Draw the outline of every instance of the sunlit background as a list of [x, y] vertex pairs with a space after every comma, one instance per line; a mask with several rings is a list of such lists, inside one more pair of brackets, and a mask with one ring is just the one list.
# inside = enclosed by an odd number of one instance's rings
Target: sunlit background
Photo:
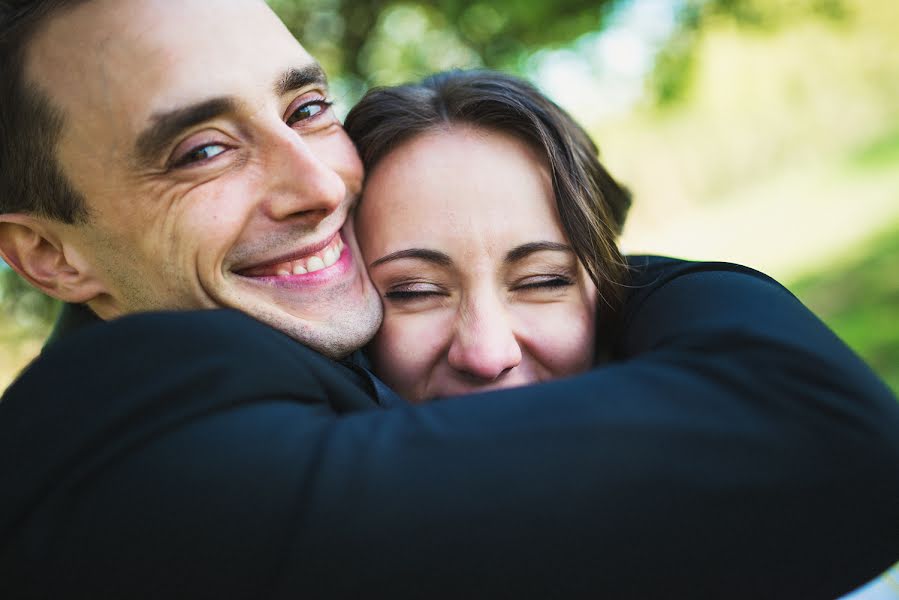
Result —
[[[592, 133], [611, 172], [634, 192], [635, 204], [621, 244], [628, 253], [651, 252], [689, 258], [735, 261], [763, 270], [787, 284], [873, 366], [897, 391], [899, 386], [899, 4], [894, 0], [554, 0], [431, 1], [269, 0], [273, 7], [329, 72], [339, 111], [344, 114], [368, 86], [398, 83], [451, 67], [495, 67], [527, 76], [574, 115]], [[0, 390], [40, 348], [57, 307], [25, 286], [4, 266], [0, 271]]]

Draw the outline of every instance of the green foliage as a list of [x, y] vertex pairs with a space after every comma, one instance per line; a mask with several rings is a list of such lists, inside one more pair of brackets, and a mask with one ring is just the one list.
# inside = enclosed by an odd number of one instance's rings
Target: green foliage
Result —
[[13, 378], [39, 351], [43, 341], [49, 332], [60, 307], [59, 303], [32, 288], [0, 260], [0, 394]]
[[820, 272], [797, 282], [790, 288], [835, 331], [851, 347], [859, 353], [885, 380], [895, 393], [899, 393], [899, 300], [899, 228], [875, 239], [860, 256], [842, 265], [825, 266]]
[[691, 82], [691, 78], [695, 61], [695, 32], [684, 29], [679, 32], [658, 54], [650, 79], [650, 83], [657, 106], [662, 107], [672, 106], [685, 98]]
[[353, 93], [368, 85], [390, 84], [415, 78], [434, 71], [448, 68], [482, 66], [519, 71], [526, 55], [542, 48], [569, 44], [581, 35], [599, 29], [605, 12], [615, 0], [557, 0], [552, 3], [529, 0], [495, 0], [474, 3], [460, 0], [433, 0], [422, 2], [406, 2], [399, 0], [374, 0], [362, 3], [345, 0], [269, 0], [269, 3], [308, 50], [322, 62], [328, 72]]
[[18, 335], [27, 336], [37, 332], [45, 333], [48, 326], [55, 318], [60, 306], [59, 302], [39, 292], [28, 284], [13, 271], [0, 262], [0, 320], [7, 321], [8, 331], [16, 330]]
[[710, 0], [706, 2], [700, 1], [707, 17], [718, 18], [723, 17], [733, 19], [738, 25], [766, 29], [775, 28], [796, 20], [815, 16], [838, 20], [844, 19], [850, 14], [845, 0], [794, 0], [787, 2], [780, 0]]
[[894, 164], [899, 165], [899, 127], [874, 140], [865, 145], [856, 152], [852, 159], [855, 165], [862, 168], [876, 168]]
[[795, 0], [789, 3], [778, 0], [686, 0], [679, 13], [677, 31], [658, 55], [649, 83], [657, 106], [663, 108], [675, 105], [686, 99], [690, 86], [701, 33], [710, 24], [721, 21], [727, 21], [739, 28], [767, 32], [810, 18], [824, 18], [836, 23], [845, 20], [851, 16], [844, 0]]

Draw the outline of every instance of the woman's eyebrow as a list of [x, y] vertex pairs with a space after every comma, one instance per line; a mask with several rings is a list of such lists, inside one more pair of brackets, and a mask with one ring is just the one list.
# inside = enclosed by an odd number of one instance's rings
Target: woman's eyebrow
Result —
[[411, 248], [394, 252], [381, 257], [369, 264], [369, 269], [390, 262], [403, 259], [417, 259], [432, 263], [442, 267], [448, 267], [452, 265], [452, 259], [446, 254], [439, 251], [422, 248]]
[[553, 251], [570, 253], [574, 253], [573, 249], [568, 245], [556, 242], [544, 241], [540, 241], [523, 244], [514, 248], [508, 252], [505, 258], [505, 262], [512, 263], [520, 261], [534, 253], [544, 251]]

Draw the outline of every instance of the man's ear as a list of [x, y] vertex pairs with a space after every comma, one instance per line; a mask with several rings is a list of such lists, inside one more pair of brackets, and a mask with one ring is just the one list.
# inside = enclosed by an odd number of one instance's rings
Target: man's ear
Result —
[[67, 245], [52, 222], [41, 218], [19, 213], [0, 214], [0, 256], [20, 275], [45, 294], [69, 303], [82, 303], [92, 300], [105, 291], [103, 285], [93, 274], [74, 247]]

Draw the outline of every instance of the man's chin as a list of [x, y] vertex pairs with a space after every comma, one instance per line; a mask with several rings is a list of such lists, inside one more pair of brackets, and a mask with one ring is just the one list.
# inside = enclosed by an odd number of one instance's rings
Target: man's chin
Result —
[[360, 348], [372, 338], [380, 325], [382, 314], [382, 306], [377, 292], [363, 269], [354, 243], [347, 243], [337, 259], [313, 272], [304, 273], [280, 272], [256, 272], [230, 273], [219, 289], [223, 292], [219, 297], [219, 304], [240, 310], [331, 358], [343, 357]]
[[331, 358], [341, 358], [357, 350], [369, 342], [380, 326], [382, 315], [382, 307], [376, 293], [368, 293], [358, 297], [357, 302], [326, 302], [316, 307], [314, 312], [276, 305], [234, 306], [261, 322], [282, 332], [297, 341]]

